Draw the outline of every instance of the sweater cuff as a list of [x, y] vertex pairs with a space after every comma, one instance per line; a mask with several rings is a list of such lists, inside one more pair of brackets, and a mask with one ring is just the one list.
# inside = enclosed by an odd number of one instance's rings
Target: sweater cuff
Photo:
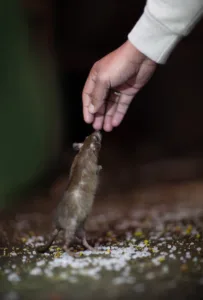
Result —
[[137, 49], [149, 58], [159, 64], [164, 64], [167, 60], [173, 50], [178, 43], [184, 36], [178, 34], [171, 31], [166, 27], [150, 15], [146, 7], [143, 14], [134, 27], [128, 35], [128, 39]]

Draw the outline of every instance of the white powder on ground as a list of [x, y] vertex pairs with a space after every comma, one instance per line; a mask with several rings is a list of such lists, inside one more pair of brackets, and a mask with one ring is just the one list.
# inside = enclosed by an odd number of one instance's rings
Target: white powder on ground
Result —
[[18, 274], [14, 273], [10, 273], [7, 278], [9, 281], [16, 282], [20, 281], [20, 276], [19, 278]]

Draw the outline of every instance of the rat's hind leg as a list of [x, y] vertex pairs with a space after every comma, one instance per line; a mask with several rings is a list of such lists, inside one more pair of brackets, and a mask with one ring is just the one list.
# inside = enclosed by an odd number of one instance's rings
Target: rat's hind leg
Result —
[[66, 228], [64, 238], [65, 242], [64, 246], [64, 250], [70, 255], [72, 256], [75, 254], [69, 250], [69, 247], [74, 238], [76, 230], [76, 222], [72, 222], [74, 221], [70, 222], [69, 222], [68, 226]]
[[84, 236], [82, 240], [82, 243], [84, 247], [91, 251], [96, 251], [96, 249], [88, 244], [87, 240], [86, 239], [86, 234], [84, 234]]
[[83, 246], [87, 249], [91, 251], [96, 251], [96, 249], [89, 245], [86, 238], [86, 235], [84, 227], [83, 226], [79, 228], [76, 233], [77, 237], [82, 241]]

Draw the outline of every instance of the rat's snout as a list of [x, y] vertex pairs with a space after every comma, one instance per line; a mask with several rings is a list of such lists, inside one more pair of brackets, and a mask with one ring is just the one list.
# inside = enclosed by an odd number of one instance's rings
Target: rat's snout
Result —
[[102, 135], [100, 131], [96, 131], [95, 134], [95, 135], [98, 139], [101, 143], [102, 137]]

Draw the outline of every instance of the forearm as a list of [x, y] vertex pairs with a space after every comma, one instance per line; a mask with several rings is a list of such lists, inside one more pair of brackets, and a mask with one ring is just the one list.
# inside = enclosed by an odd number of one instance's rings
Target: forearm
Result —
[[141, 52], [154, 61], [161, 64], [165, 63], [173, 50], [178, 43], [183, 37], [188, 35], [203, 15], [203, 0], [148, 0], [143, 14], [132, 30], [128, 35], [128, 38], [133, 45]]

